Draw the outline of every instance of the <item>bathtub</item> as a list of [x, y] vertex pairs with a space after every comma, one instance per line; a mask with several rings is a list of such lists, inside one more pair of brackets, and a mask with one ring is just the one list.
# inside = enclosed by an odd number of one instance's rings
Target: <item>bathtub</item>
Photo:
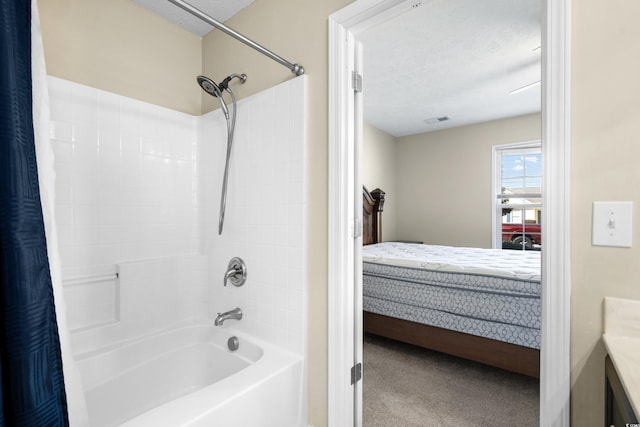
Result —
[[[226, 327], [214, 327], [211, 323], [179, 327], [123, 344], [75, 356], [83, 381], [88, 412], [92, 427], [125, 426], [129, 427], [168, 426], [306, 426], [304, 410], [303, 358], [270, 344], [251, 338]], [[233, 352], [228, 349], [227, 341], [232, 335], [239, 338], [239, 349]]]

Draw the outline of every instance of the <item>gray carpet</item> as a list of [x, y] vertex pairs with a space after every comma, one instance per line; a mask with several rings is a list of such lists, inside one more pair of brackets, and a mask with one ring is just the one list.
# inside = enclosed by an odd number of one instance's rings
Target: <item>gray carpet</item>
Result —
[[364, 390], [363, 427], [399, 427], [480, 426], [494, 427], [505, 426], [538, 426], [539, 399], [538, 380], [439, 353], [371, 335], [366, 334], [364, 340], [364, 364], [363, 368]]

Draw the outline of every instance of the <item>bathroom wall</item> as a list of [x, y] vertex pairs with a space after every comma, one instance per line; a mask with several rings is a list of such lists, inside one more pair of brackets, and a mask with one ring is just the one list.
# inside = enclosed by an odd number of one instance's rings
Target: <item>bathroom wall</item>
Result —
[[[640, 2], [627, 0], [605, 3], [594, 0], [571, 1], [572, 50], [571, 65], [572, 71], [571, 212], [571, 268], [572, 280], [571, 303], [571, 410], [571, 426], [593, 425], [604, 419], [604, 359], [606, 351], [601, 339], [603, 331], [603, 297], [609, 296], [639, 300], [640, 254], [640, 194], [638, 190], [640, 179], [638, 136], [640, 132], [640, 88], [637, 77], [640, 73], [640, 29], [637, 18], [640, 14]], [[600, 247], [591, 245], [591, 210], [593, 201], [633, 201], [634, 205], [633, 248]]]
[[[230, 165], [225, 221], [222, 235], [218, 235], [219, 208], [226, 149], [226, 126], [223, 114], [219, 110], [203, 115], [199, 133], [203, 196], [206, 248], [209, 258], [210, 274], [209, 279], [210, 305], [215, 312], [223, 312], [239, 307], [244, 311], [243, 320], [228, 320], [228, 325], [302, 355], [306, 354], [306, 260], [305, 215], [307, 199], [303, 161], [305, 155], [306, 87], [306, 76], [301, 76], [244, 99], [238, 103], [237, 123]], [[248, 274], [246, 283], [241, 287], [223, 286], [223, 278], [232, 257], [240, 257], [246, 262]], [[216, 104], [217, 100], [210, 98], [209, 102]]]
[[200, 249], [197, 152], [197, 117], [178, 112], [53, 77], [48, 78], [51, 109], [51, 137], [55, 155], [56, 183], [56, 213], [62, 264], [63, 286], [74, 352], [80, 352], [162, 328], [179, 321], [207, 316], [206, 258], [197, 254]]
[[192, 114], [200, 114], [200, 90], [194, 83], [195, 76], [202, 72], [202, 41], [200, 37], [185, 30], [129, 0], [38, 0], [38, 7], [40, 12], [47, 71], [50, 75], [176, 110]]

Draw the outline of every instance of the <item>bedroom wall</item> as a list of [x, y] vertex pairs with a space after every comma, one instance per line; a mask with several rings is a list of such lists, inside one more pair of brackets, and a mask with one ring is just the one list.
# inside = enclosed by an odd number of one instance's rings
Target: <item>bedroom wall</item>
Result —
[[[640, 136], [640, 87], [636, 78], [640, 73], [640, 29], [637, 18], [640, 14], [640, 3], [633, 0], [624, 0], [604, 3], [596, 0], [572, 1], [572, 142], [571, 208], [572, 238], [571, 356], [572, 360], [571, 418], [573, 426], [594, 425], [604, 417], [604, 361], [605, 351], [601, 338], [603, 330], [602, 307], [604, 295], [640, 300], [640, 226], [640, 194], [638, 190], [640, 179], [638, 134]], [[591, 207], [593, 201], [634, 201], [633, 248], [591, 247]]]
[[397, 174], [396, 161], [396, 138], [364, 121], [363, 128], [363, 134], [362, 173], [362, 181], [369, 191], [379, 188], [386, 192], [383, 217], [382, 241], [388, 241], [397, 240], [397, 212], [396, 207], [397, 193], [396, 178]]
[[47, 73], [53, 76], [186, 113], [199, 114], [201, 107], [200, 89], [195, 82], [195, 77], [202, 71], [201, 38], [152, 13], [129, 0], [39, 0], [38, 5], [41, 21]]
[[492, 208], [491, 194], [492, 176], [492, 145], [540, 139], [541, 122], [539, 113], [502, 120], [404, 137], [397, 139], [397, 238], [405, 240], [418, 240], [433, 244], [490, 248], [492, 244], [491, 236]]

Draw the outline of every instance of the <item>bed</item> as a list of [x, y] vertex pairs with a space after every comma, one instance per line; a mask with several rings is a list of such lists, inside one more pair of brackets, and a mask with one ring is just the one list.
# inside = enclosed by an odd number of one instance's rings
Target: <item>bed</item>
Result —
[[540, 252], [449, 247], [398, 242], [382, 242], [382, 216], [385, 193], [379, 189], [369, 192], [363, 188], [363, 300], [365, 332], [382, 336], [486, 364], [539, 379], [540, 323], [541, 319], [540, 282]]

